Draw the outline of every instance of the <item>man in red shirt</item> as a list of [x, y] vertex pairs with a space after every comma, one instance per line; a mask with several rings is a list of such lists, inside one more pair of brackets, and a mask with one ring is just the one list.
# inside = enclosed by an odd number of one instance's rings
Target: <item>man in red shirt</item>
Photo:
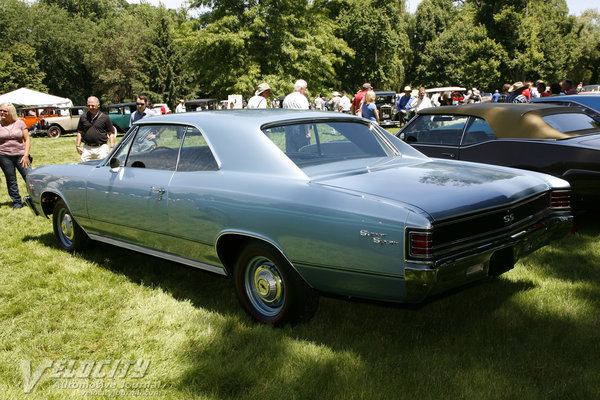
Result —
[[372, 89], [372, 86], [368, 83], [364, 83], [362, 86], [362, 91], [357, 92], [352, 102], [351, 111], [351, 113], [355, 115], [362, 116], [361, 109], [361, 104], [367, 91]]

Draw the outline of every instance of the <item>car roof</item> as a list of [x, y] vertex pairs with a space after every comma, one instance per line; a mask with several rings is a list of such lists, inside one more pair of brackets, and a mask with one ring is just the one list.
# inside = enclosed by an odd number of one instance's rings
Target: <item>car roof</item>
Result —
[[136, 104], [136, 102], [126, 102], [124, 103], [120, 103], [110, 104], [105, 107], [111, 108], [114, 108], [126, 106], [135, 106]]
[[585, 114], [577, 108], [547, 104], [534, 104], [530, 103], [524, 104], [500, 103], [478, 103], [466, 105], [425, 108], [417, 113], [421, 115], [437, 114], [442, 115], [459, 115], [479, 117], [485, 119], [495, 133], [497, 137], [504, 138], [556, 139], [571, 138], [574, 135], [560, 132], [543, 121], [542, 116], [560, 113], [570, 113]]
[[550, 103], [567, 102], [576, 103], [595, 109], [596, 111], [600, 111], [600, 93], [596, 92], [582, 92], [582, 93], [575, 95], [552, 96], [534, 99], [533, 101], [537, 103]]
[[[133, 125], [182, 124], [195, 127], [200, 130], [224, 166], [230, 170], [236, 170], [240, 172], [251, 171], [264, 174], [306, 178], [305, 174], [284, 154], [280, 151], [274, 151], [276, 145], [265, 135], [261, 129], [285, 124], [319, 122], [319, 120], [350, 121], [365, 123], [370, 123], [361, 118], [347, 114], [326, 111], [293, 110], [285, 109], [229, 109], [167, 114], [141, 119]], [[230, 145], [237, 142], [237, 146]]]

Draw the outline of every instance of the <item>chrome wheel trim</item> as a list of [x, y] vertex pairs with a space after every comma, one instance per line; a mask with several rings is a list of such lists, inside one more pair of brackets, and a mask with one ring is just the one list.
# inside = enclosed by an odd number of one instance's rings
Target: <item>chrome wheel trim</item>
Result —
[[71, 216], [66, 209], [62, 209], [59, 213], [58, 218], [59, 225], [58, 229], [60, 238], [61, 240], [67, 247], [71, 245], [73, 239], [75, 234], [74, 229], [74, 225], [73, 227], [74, 222]]
[[56, 127], [50, 127], [48, 131], [48, 136], [52, 138], [56, 138], [60, 137], [61, 133], [61, 132], [60, 128]]
[[265, 316], [270, 317], [275, 317], [281, 312], [285, 304], [285, 284], [278, 267], [269, 258], [262, 256], [256, 256], [248, 261], [244, 276], [244, 284], [247, 297], [253, 308]]

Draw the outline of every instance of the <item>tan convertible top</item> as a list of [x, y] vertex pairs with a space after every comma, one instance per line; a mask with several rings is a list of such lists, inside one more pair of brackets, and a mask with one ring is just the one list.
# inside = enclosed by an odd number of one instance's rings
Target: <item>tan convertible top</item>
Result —
[[469, 105], [434, 107], [421, 110], [418, 114], [425, 115], [459, 115], [479, 117], [485, 119], [498, 138], [558, 139], [572, 137], [574, 133], [561, 133], [546, 123], [541, 117], [547, 115], [567, 113], [582, 113], [576, 108], [542, 104], [538, 103], [534, 104], [483, 103]]

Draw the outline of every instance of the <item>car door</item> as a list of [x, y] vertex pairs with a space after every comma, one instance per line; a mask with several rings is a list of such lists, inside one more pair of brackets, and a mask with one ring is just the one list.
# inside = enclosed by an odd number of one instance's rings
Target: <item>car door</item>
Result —
[[406, 142], [428, 156], [433, 157], [451, 159], [459, 159], [459, 147], [464, 130], [469, 120], [469, 116], [453, 115], [423, 114], [416, 117], [406, 128], [402, 130], [401, 134]]
[[224, 177], [219, 169], [219, 165], [215, 156], [206, 139], [198, 129], [191, 127], [187, 127], [181, 148], [177, 169], [171, 180], [169, 188], [169, 222], [171, 235], [179, 239], [170, 244], [168, 251], [186, 258], [200, 261], [207, 264], [215, 265], [220, 263], [215, 251], [214, 242], [217, 236], [225, 227], [231, 207], [239, 207], [239, 204], [234, 204], [227, 200], [231, 195], [231, 186], [224, 185]]
[[112, 157], [119, 165], [112, 168], [108, 165], [95, 168], [89, 176], [87, 186], [87, 207], [89, 218], [94, 222], [98, 234], [156, 249], [162, 250], [168, 247], [168, 200], [169, 196], [168, 187], [176, 166], [181, 139], [182, 126], [162, 124], [148, 124], [141, 126], [126, 138]]

